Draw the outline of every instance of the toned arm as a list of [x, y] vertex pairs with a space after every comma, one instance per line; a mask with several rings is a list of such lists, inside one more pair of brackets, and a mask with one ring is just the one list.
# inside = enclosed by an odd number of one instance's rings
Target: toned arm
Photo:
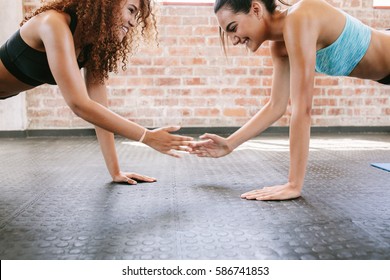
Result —
[[246, 199], [267, 200], [280, 200], [293, 199], [299, 197], [302, 191], [308, 158], [309, 149], [311, 118], [311, 110], [313, 94], [316, 44], [317, 30], [313, 24], [314, 21], [307, 17], [300, 15], [295, 16], [289, 16], [289, 20], [286, 23], [284, 32], [285, 43], [289, 59], [290, 91], [291, 109], [292, 113], [290, 123], [290, 166], [288, 182], [284, 184], [264, 188], [244, 193], [241, 197]]
[[232, 149], [234, 149], [246, 141], [258, 135], [266, 129], [281, 117], [282, 117], [286, 110], [289, 99], [289, 64], [288, 57], [281, 55], [280, 49], [283, 48], [283, 44], [277, 42], [271, 44], [271, 52], [274, 66], [273, 81], [270, 99], [265, 106], [242, 127], [228, 138], [228, 142]]
[[310, 16], [299, 15], [291, 16], [286, 25], [285, 37], [287, 50], [289, 54], [290, 66], [290, 78], [291, 108], [292, 112], [290, 126], [290, 162], [289, 183], [293, 186], [301, 190], [304, 180], [308, 158], [310, 135], [311, 115], [314, 81], [316, 53], [317, 31]]
[[[105, 162], [108, 170], [114, 182], [125, 182], [129, 184], [137, 184], [137, 181], [152, 182], [156, 181], [156, 179], [151, 177], [130, 172], [123, 172], [121, 171], [117, 154], [115, 144], [114, 134], [113, 133], [99, 127], [100, 126], [95, 126], [96, 133]], [[105, 84], [93, 82], [90, 76], [86, 70], [85, 78], [88, 92], [91, 99], [97, 102], [103, 106], [108, 107], [107, 89]]]
[[59, 17], [48, 16], [43, 20], [39, 29], [39, 33], [46, 50], [50, 68], [55, 79], [67, 104], [75, 114], [87, 121], [95, 125], [133, 140], [139, 140], [144, 131], [143, 127], [131, 122], [112, 112], [102, 105], [90, 99], [88, 95], [87, 89], [77, 63], [74, 43], [72, 35], [66, 22]]
[[189, 143], [194, 138], [183, 136], [169, 134], [181, 128], [176, 126], [160, 128], [150, 131], [141, 126], [122, 117], [106, 108], [106, 107], [91, 99], [88, 95], [87, 89], [82, 76], [78, 68], [73, 38], [66, 21], [62, 17], [46, 16], [39, 27], [39, 33], [46, 51], [50, 68], [65, 100], [74, 113], [85, 120], [101, 128], [133, 140], [140, 140], [142, 136], [144, 143], [162, 153], [177, 157], [181, 157], [172, 150], [187, 151]]
[[[96, 133], [101, 149], [103, 155], [108, 169], [111, 176], [114, 178], [120, 173], [120, 169], [117, 155], [115, 145], [114, 135], [113, 133], [99, 127], [100, 126], [95, 126]], [[108, 107], [107, 90], [105, 84], [93, 83], [86, 70], [86, 84], [89, 96], [93, 100], [105, 107]]]

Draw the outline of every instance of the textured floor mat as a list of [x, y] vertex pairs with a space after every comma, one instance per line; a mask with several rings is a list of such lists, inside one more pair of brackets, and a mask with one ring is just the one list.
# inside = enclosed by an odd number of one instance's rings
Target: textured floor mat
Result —
[[288, 139], [284, 137], [260, 137], [243, 145], [229, 156], [217, 159], [198, 158], [183, 154], [183, 158], [177, 159], [161, 154], [141, 144], [116, 139], [122, 169], [156, 177], [158, 182], [133, 186], [111, 183], [96, 141], [92, 138], [0, 139], [0, 259], [7, 259], [246, 259], [390, 259], [390, 174], [366, 166], [372, 162], [386, 162], [390, 157], [390, 135], [340, 136], [325, 135], [313, 138], [305, 187], [301, 198], [292, 201], [270, 202], [240, 200], [240, 194], [253, 189], [285, 182], [288, 172]]

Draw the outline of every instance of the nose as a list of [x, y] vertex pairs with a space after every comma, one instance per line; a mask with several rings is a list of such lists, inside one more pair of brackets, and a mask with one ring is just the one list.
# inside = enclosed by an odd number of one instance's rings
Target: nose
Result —
[[236, 36], [231, 36], [231, 38], [230, 38], [232, 43], [234, 46], [240, 43], [240, 38]]
[[134, 15], [135, 16], [131, 16], [129, 19], [128, 23], [130, 27], [135, 27], [136, 23], [136, 16]]
[[129, 21], [129, 23], [130, 27], [134, 27], [135, 25], [135, 17], [132, 17]]

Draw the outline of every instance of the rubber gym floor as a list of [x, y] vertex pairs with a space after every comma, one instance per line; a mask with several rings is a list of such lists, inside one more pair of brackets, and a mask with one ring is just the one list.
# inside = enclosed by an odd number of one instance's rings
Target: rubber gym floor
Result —
[[274, 260], [325, 259], [390, 259], [390, 172], [372, 167], [371, 163], [390, 162], [390, 134], [350, 134], [342, 135], [322, 134], [312, 136], [308, 168], [302, 197], [288, 201], [248, 201], [240, 198], [241, 193], [265, 186], [286, 183], [289, 163], [288, 136], [270, 135], [256, 138], [244, 144], [231, 154], [220, 159], [200, 158], [183, 153], [180, 160], [159, 153], [145, 145], [119, 138], [116, 142], [122, 170], [153, 176], [159, 180], [155, 183], [140, 183], [135, 186], [112, 183], [103, 161], [97, 141], [92, 137], [0, 138], [0, 259], [46, 260], [81, 259], [102, 260], [111, 259], [139, 260], [260, 259]]

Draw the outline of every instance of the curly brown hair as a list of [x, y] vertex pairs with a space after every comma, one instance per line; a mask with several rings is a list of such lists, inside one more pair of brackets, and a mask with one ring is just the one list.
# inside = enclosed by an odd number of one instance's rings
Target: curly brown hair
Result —
[[117, 30], [120, 23], [120, 13], [121, 4], [125, 0], [41, 0], [42, 6], [26, 16], [20, 25], [22, 25], [32, 17], [48, 10], [55, 10], [63, 12], [67, 12], [72, 11], [76, 13], [78, 20], [78, 27], [82, 34], [75, 44], [88, 51], [82, 59], [87, 59], [86, 68], [92, 75], [93, 79], [98, 82], [103, 83], [108, 77], [110, 72], [118, 73], [118, 62], [121, 61], [123, 70], [126, 70], [129, 54], [133, 54], [137, 48], [141, 39], [149, 43], [153, 40], [157, 43], [157, 31], [155, 15], [152, 10], [153, 6], [153, 0], [140, 0], [139, 12], [136, 17], [137, 27], [128, 32], [126, 39], [119, 41], [117, 37]]

